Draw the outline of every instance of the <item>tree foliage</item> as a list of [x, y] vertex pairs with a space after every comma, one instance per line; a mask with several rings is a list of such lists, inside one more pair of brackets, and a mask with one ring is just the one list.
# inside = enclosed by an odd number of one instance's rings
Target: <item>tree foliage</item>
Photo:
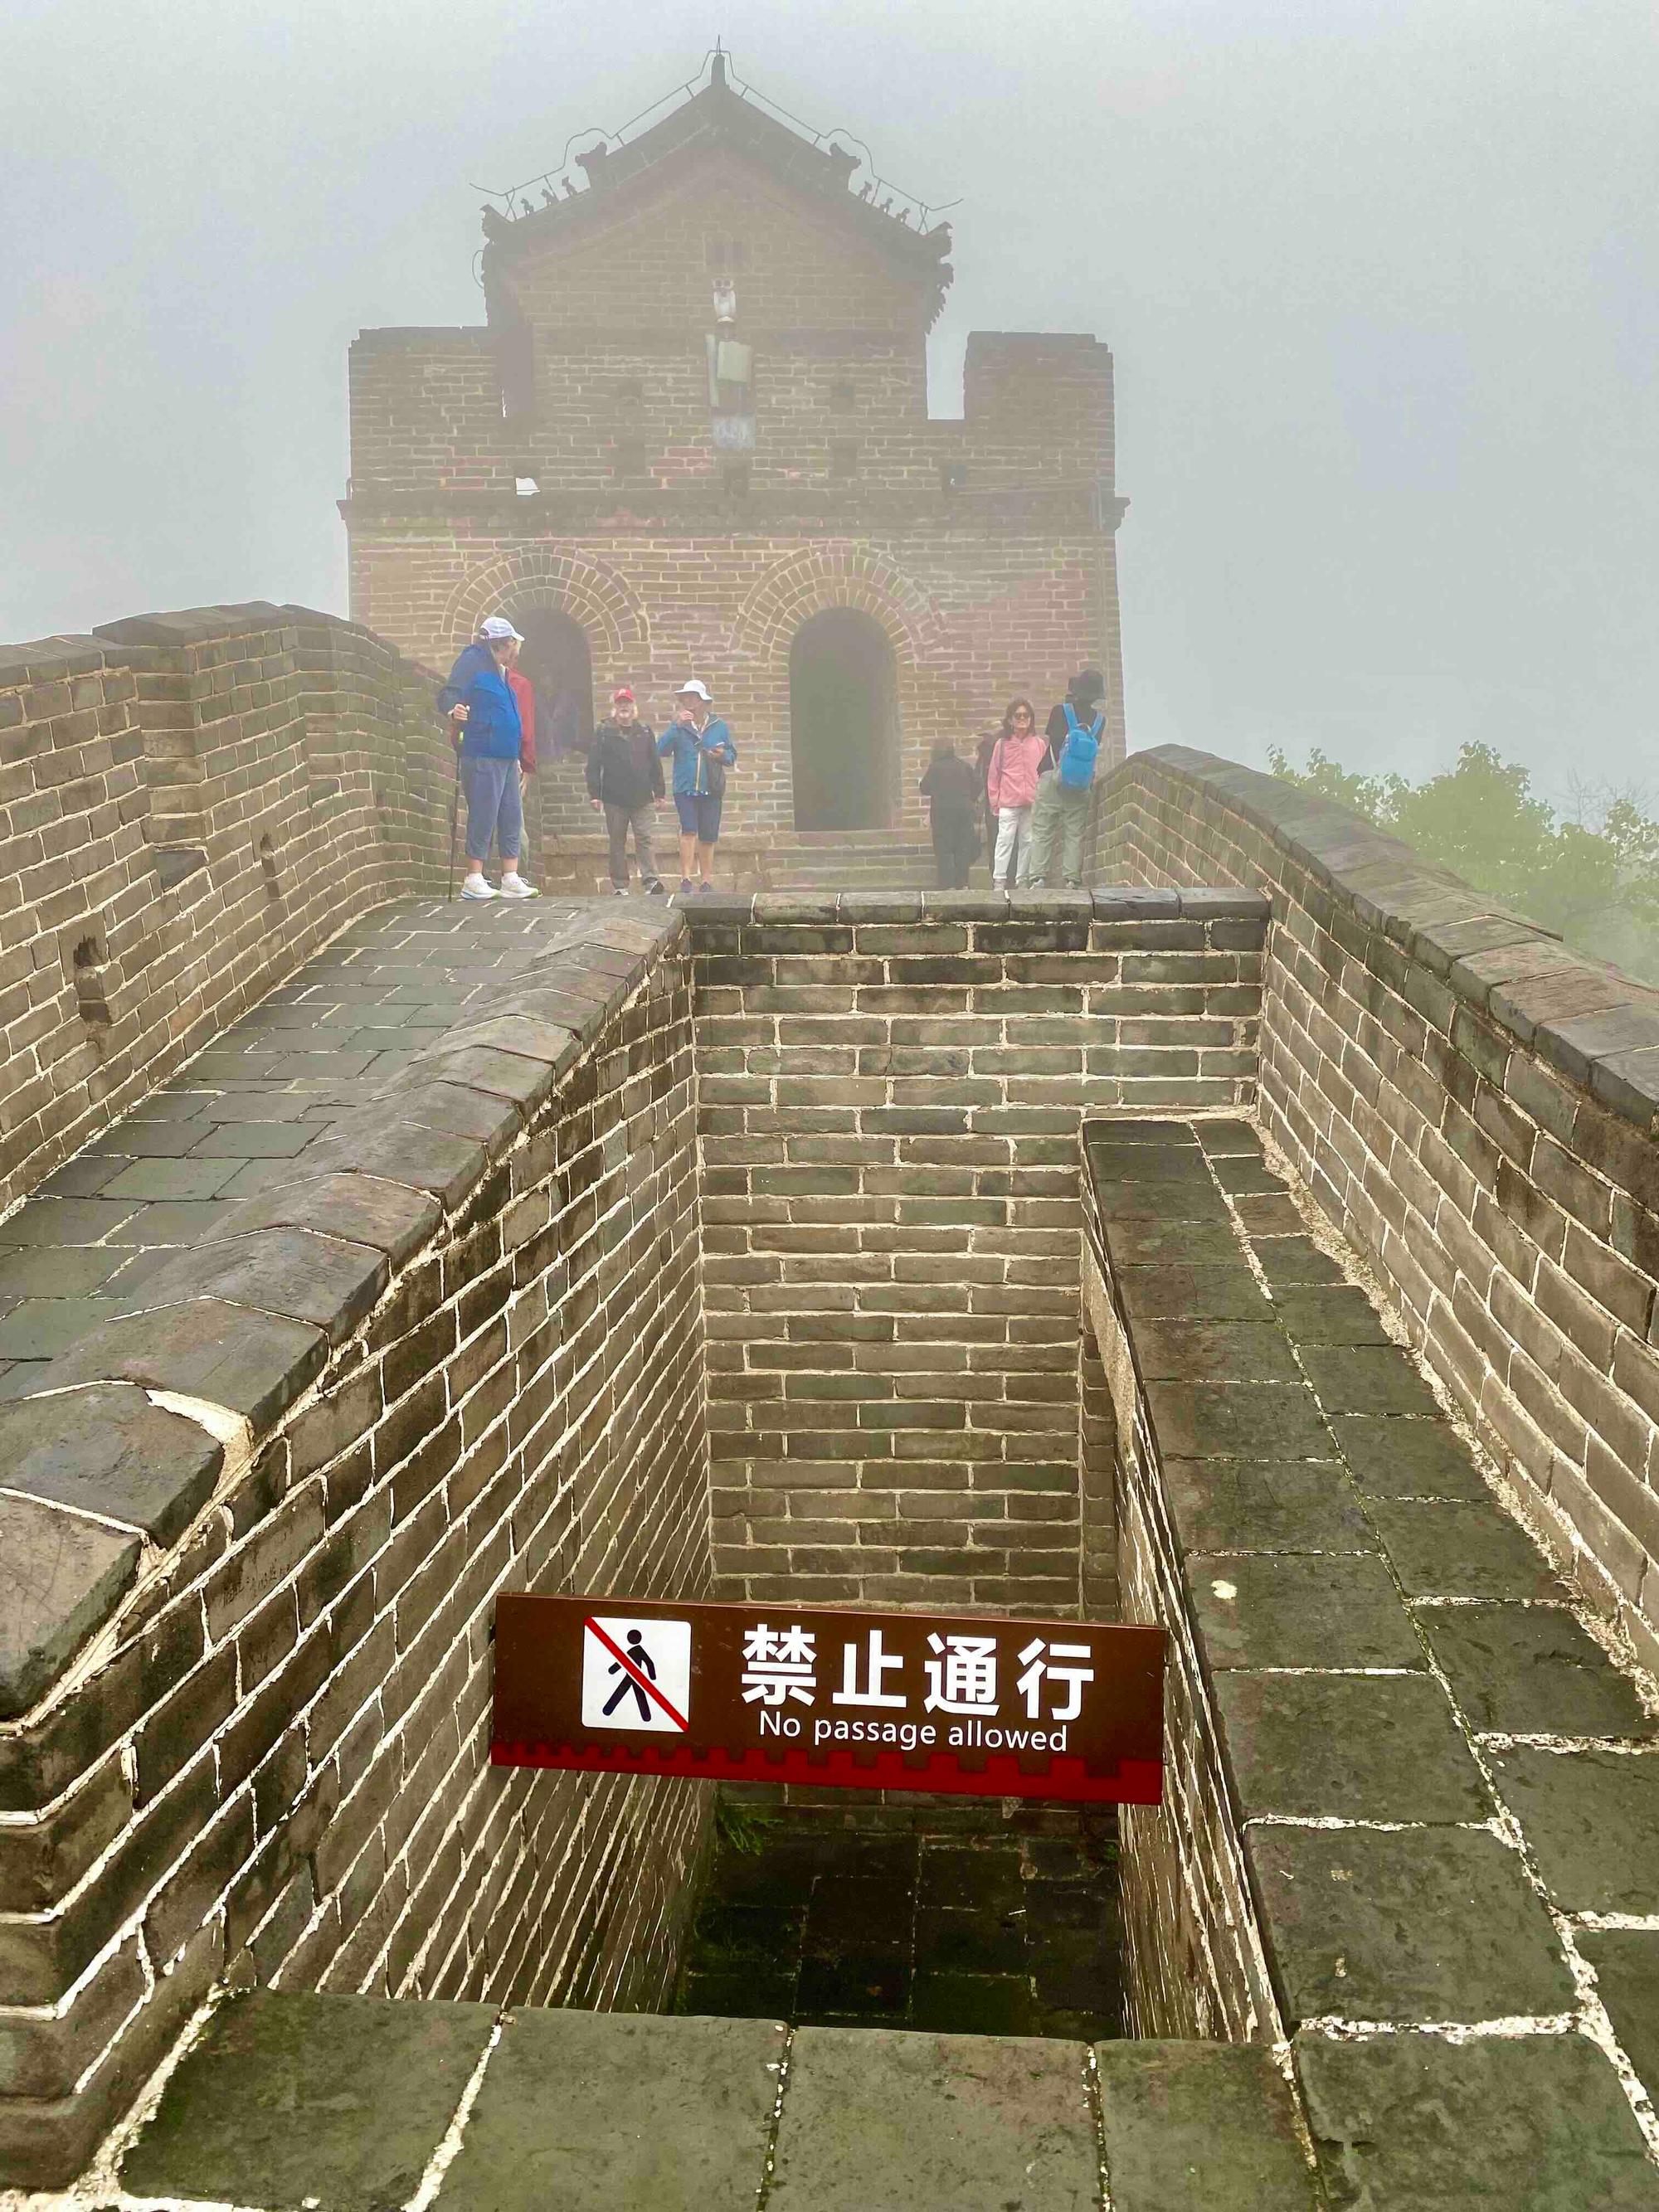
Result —
[[1316, 748], [1299, 770], [1277, 749], [1269, 754], [1274, 775], [1358, 812], [1504, 904], [1526, 915], [1583, 951], [1614, 963], [1644, 980], [1659, 981], [1659, 820], [1647, 811], [1640, 791], [1576, 786], [1571, 812], [1563, 817], [1532, 789], [1528, 772], [1482, 743], [1462, 745], [1455, 767], [1415, 785], [1396, 774], [1370, 776], [1349, 770]]

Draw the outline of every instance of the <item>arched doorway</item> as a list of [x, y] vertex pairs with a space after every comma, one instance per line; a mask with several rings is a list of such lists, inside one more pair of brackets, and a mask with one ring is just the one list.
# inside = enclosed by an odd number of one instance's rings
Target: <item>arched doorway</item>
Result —
[[560, 610], [536, 606], [511, 615], [525, 640], [519, 665], [535, 689], [538, 751], [548, 757], [584, 751], [591, 740], [594, 726], [592, 664], [586, 633], [580, 623]]
[[896, 675], [893, 648], [884, 628], [870, 616], [852, 608], [830, 608], [810, 617], [794, 635], [790, 655], [791, 747], [795, 828], [805, 832], [885, 828], [893, 817], [898, 747]]

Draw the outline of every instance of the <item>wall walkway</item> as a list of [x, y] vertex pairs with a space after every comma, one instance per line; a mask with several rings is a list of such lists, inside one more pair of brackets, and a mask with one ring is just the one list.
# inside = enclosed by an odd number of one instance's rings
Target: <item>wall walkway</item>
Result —
[[1271, 897], [1261, 1038], [1261, 1121], [1327, 1214], [1373, 1268], [1420, 1350], [1493, 1457], [1539, 1513], [1562, 1565], [1620, 1625], [1644, 1664], [1659, 1662], [1659, 992], [1582, 957], [1353, 816], [1272, 778], [1181, 747], [1135, 755], [1103, 789], [1100, 819], [1099, 872], [1158, 884], [1238, 883]]
[[[1286, 2085], [1266, 2051], [1217, 2045], [1131, 2045], [811, 2027], [793, 2031], [775, 2021], [602, 2015], [256, 1994], [223, 2006], [171, 2080], [155, 2118], [112, 2166], [127, 2191], [143, 2199], [270, 2208], [417, 2204], [448, 2212], [1316, 2212]], [[302, 2133], [291, 2124], [296, 2111], [315, 2118]]]
[[416, 906], [375, 915], [77, 1164], [95, 1195], [40, 1194], [8, 1221], [11, 1258], [78, 1268], [79, 1295], [29, 1301], [62, 1348], [0, 1413], [0, 1559], [7, 1599], [0, 1650], [0, 2155], [9, 2179], [58, 2180], [72, 2172], [216, 1979], [429, 1996], [649, 2004], [666, 1989], [708, 1793], [641, 1780], [489, 1771], [490, 1607], [500, 1588], [624, 1586], [700, 1594], [708, 1575], [688, 969], [678, 925], [660, 916], [544, 902], [528, 908]]
[[1247, 1123], [1138, 1119], [1089, 1125], [1086, 1304], [1116, 1407], [1124, 1617], [1165, 1625], [1172, 1635], [1165, 1804], [1121, 1813], [1131, 2027], [1141, 2035], [1225, 2036], [1288, 2046], [1334, 2203], [1648, 2203], [1659, 2191], [1643, 2141], [1655, 2142], [1659, 1895], [1650, 1840], [1659, 1825], [1659, 1722], [1578, 1619], [1546, 1559], [1491, 1492], [1416, 1367], [1297, 1210]]

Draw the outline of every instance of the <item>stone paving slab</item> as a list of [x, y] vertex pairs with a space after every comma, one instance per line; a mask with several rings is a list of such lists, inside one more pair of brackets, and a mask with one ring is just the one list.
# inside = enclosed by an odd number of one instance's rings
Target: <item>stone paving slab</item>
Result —
[[1293, 2096], [1271, 2052], [1258, 2045], [1164, 2041], [1105, 2043], [1095, 2048], [1112, 2212], [1318, 2212], [1316, 2185], [1297, 2137]]
[[547, 2010], [509, 2014], [466, 2124], [459, 2154], [445, 2175], [435, 2202], [440, 2212], [499, 2212], [509, 2206], [558, 2208], [558, 2212], [621, 2212], [621, 2208], [650, 2208], [650, 2212], [750, 2212], [756, 2201], [787, 2037], [782, 2025], [761, 2020], [685, 2019]]
[[1518, 1857], [1486, 1829], [1417, 1830], [1317, 1829], [1273, 1826], [1253, 1833], [1251, 1858], [1273, 1936], [1275, 1979], [1289, 2027], [1311, 2018], [1341, 2016], [1375, 2021], [1494, 2020], [1570, 2012], [1576, 2002], [1574, 1985], [1543, 1904], [1527, 1882]]
[[172, 2075], [155, 2113], [123, 2161], [121, 2185], [131, 2194], [257, 2207], [265, 2212], [390, 2212], [412, 2197], [489, 2040], [496, 2013], [488, 2005], [429, 2002], [396, 2003], [366, 1998], [257, 1990], [227, 2000]]
[[1598, 1991], [1612, 2021], [1615, 2034], [1644, 2083], [1659, 2080], [1659, 1926], [1637, 1929], [1580, 1929], [1577, 1934], [1578, 1948], [1595, 1972]]
[[1376, 1552], [1376, 1540], [1346, 1472], [1336, 1466], [1280, 1461], [1192, 1462], [1172, 1457], [1164, 1463], [1165, 1491], [1182, 1543], [1192, 1552], [1353, 1554]]
[[1378, 1556], [1208, 1556], [1194, 1553], [1187, 1561], [1194, 1621], [1210, 1668], [1307, 1668], [1423, 1670], [1422, 1647], [1386, 1564]]
[[1420, 1498], [1486, 1502], [1490, 1496], [1466, 1448], [1444, 1420], [1392, 1419], [1377, 1417], [1335, 1417], [1329, 1425], [1358, 1488], [1364, 1496], [1382, 1498]]
[[1297, 2052], [1321, 2168], [1334, 2212], [1439, 2212], [1480, 2205], [1514, 2212], [1653, 2212], [1659, 2207], [1659, 2177], [1610, 2061], [1584, 2037], [1567, 2036], [1487, 2037], [1461, 2044], [1425, 2034], [1340, 2042], [1312, 2035], [1297, 2039]]
[[1231, 1672], [1217, 1677], [1216, 1697], [1225, 1726], [1225, 1747], [1244, 1814], [1436, 1823], [1480, 1820], [1492, 1811], [1473, 1757], [1457, 1730], [1439, 1685], [1426, 1677]]
[[1489, 1498], [1465, 1503], [1395, 1499], [1375, 1499], [1370, 1515], [1407, 1595], [1496, 1600], [1536, 1600], [1565, 1598], [1565, 1590], [1524, 1529]]
[[1499, 1791], [1519, 1820], [1538, 1861], [1540, 1875], [1554, 1902], [1565, 1911], [1659, 1916], [1659, 1752], [1621, 1753], [1595, 1748], [1556, 1751], [1520, 1747], [1492, 1756]]
[[1553, 1734], [1571, 1736], [1645, 1737], [1659, 1730], [1659, 1721], [1643, 1708], [1633, 1685], [1565, 1607], [1509, 1603], [1419, 1607], [1415, 1617], [1455, 1695], [1478, 1731]]
[[1094, 2212], [1099, 2203], [1097, 2153], [1085, 2072], [1085, 2045], [1044, 2039], [1013, 2040], [884, 2031], [805, 2028], [794, 2037], [768, 2212]]

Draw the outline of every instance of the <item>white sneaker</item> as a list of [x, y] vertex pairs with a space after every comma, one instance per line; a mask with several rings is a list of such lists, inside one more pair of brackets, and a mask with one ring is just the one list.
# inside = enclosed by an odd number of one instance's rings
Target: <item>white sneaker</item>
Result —
[[481, 873], [471, 873], [465, 878], [460, 895], [465, 899], [483, 901], [494, 899], [500, 895]]
[[498, 896], [505, 898], [514, 899], [532, 898], [538, 895], [537, 889], [524, 880], [520, 875], [514, 872], [503, 874]]

